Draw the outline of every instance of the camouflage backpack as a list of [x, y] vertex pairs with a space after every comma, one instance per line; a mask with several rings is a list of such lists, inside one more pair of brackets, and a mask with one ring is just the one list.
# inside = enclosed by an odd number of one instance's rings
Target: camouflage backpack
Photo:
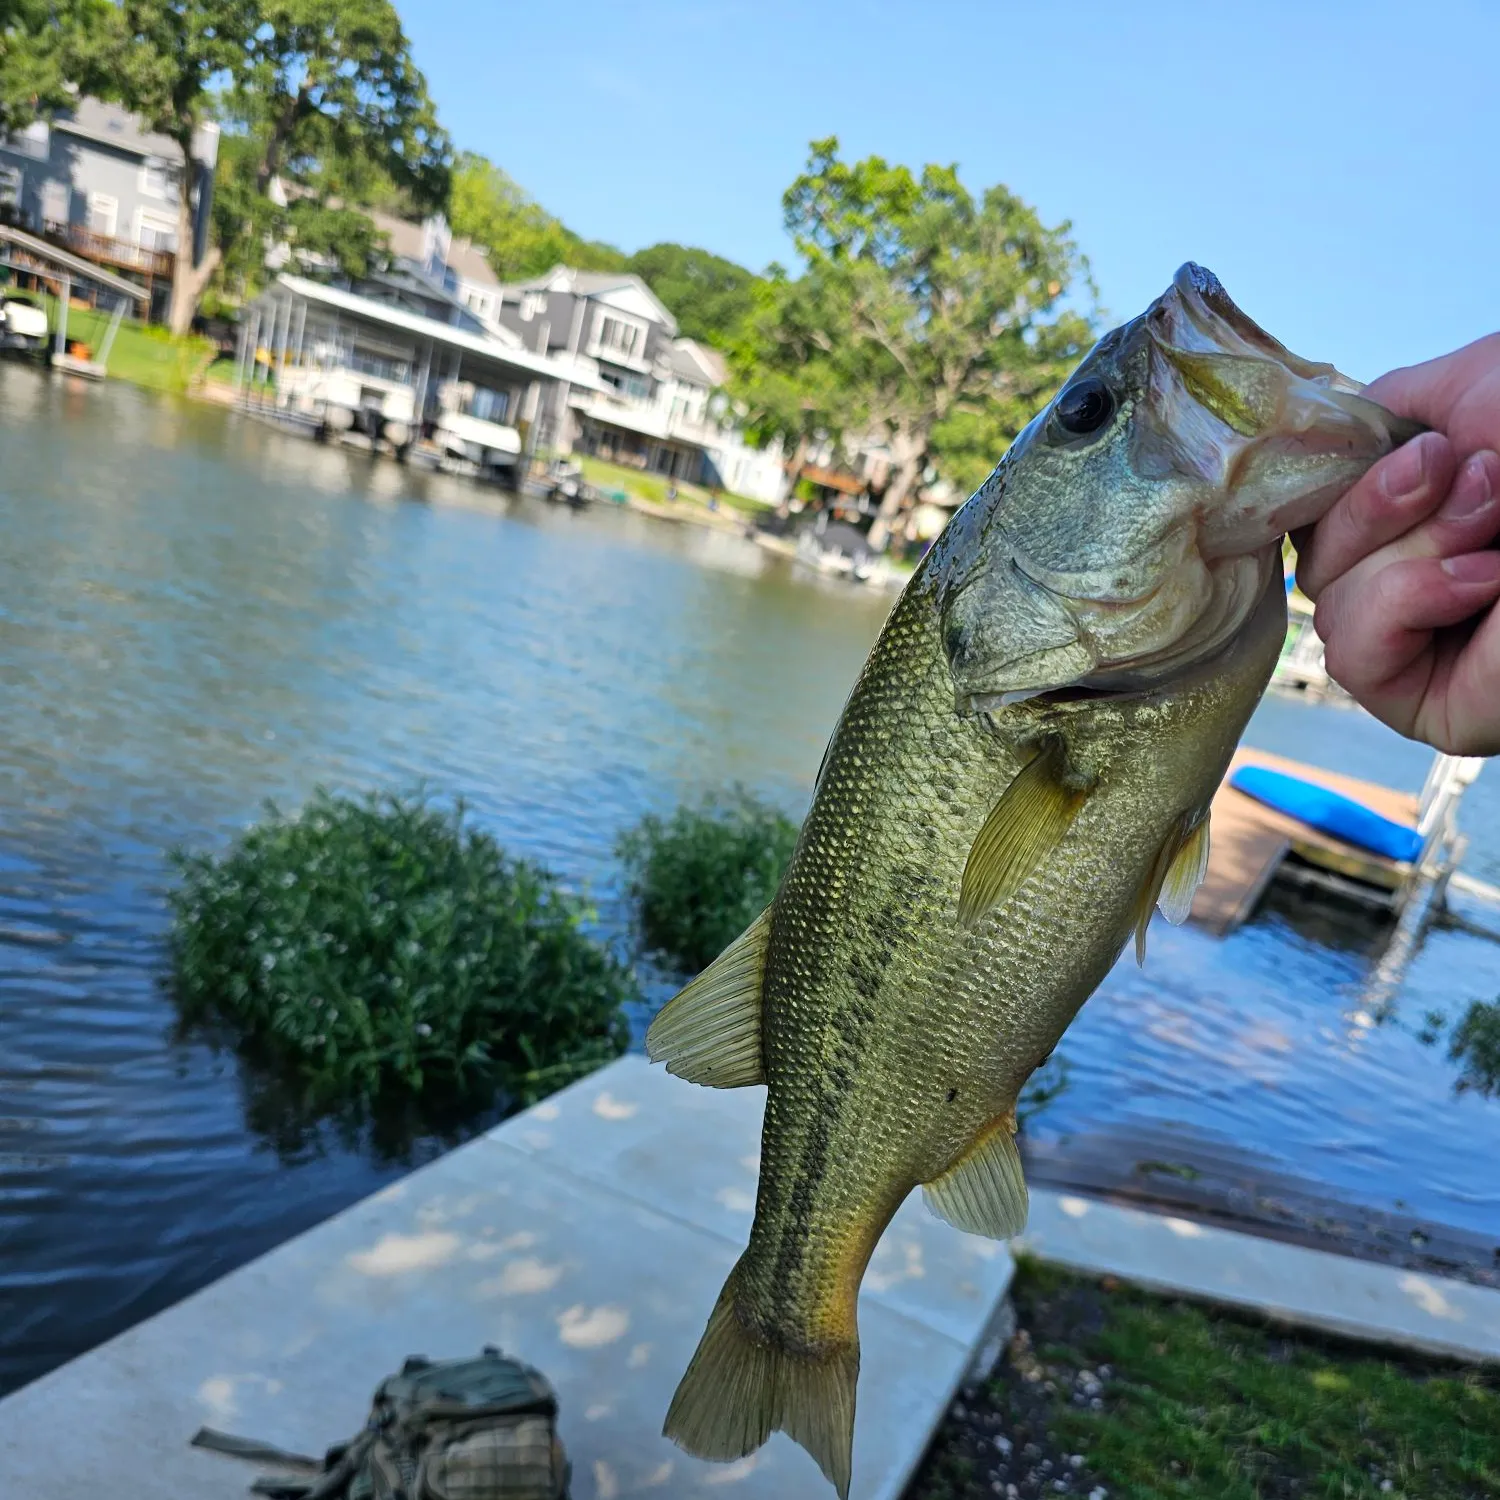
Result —
[[203, 1428], [192, 1444], [241, 1458], [299, 1469], [316, 1477], [258, 1479], [251, 1490], [282, 1500], [565, 1500], [571, 1469], [556, 1433], [557, 1399], [553, 1388], [540, 1373], [490, 1346], [477, 1358], [437, 1362], [414, 1356], [377, 1388], [366, 1427], [353, 1439], [328, 1450], [324, 1463]]

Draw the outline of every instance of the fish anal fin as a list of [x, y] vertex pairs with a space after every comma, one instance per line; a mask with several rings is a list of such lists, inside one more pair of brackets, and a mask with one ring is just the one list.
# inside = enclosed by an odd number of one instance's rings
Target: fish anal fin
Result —
[[1060, 741], [1052, 740], [1030, 759], [1010, 784], [986, 820], [970, 851], [961, 882], [958, 915], [961, 926], [972, 927], [988, 912], [1012, 896], [1030, 874], [1057, 850], [1090, 791], [1068, 779], [1066, 754]]
[[1138, 965], [1144, 966], [1148, 930], [1153, 910], [1159, 905], [1168, 921], [1180, 926], [1190, 913], [1194, 894], [1206, 874], [1209, 850], [1209, 814], [1190, 811], [1182, 815], [1173, 825], [1159, 849], [1137, 897], [1135, 927], [1135, 952]]
[[1013, 1116], [994, 1122], [963, 1157], [938, 1178], [924, 1185], [924, 1198], [931, 1212], [965, 1232], [997, 1239], [1010, 1239], [1023, 1231], [1028, 1213], [1028, 1194], [1013, 1130]]
[[813, 1457], [842, 1500], [847, 1500], [851, 1477], [855, 1396], [859, 1364], [858, 1340], [822, 1351], [792, 1351], [756, 1336], [739, 1318], [734, 1305], [735, 1278], [732, 1273], [714, 1309], [698, 1347], [674, 1395], [663, 1426], [663, 1434], [691, 1454], [708, 1460], [730, 1461], [757, 1450], [775, 1430], [784, 1431]]
[[668, 1072], [692, 1082], [723, 1089], [765, 1083], [761, 1046], [762, 981], [770, 927], [769, 907], [727, 949], [683, 989], [654, 1017], [646, 1036], [646, 1053], [652, 1062], [665, 1062]]

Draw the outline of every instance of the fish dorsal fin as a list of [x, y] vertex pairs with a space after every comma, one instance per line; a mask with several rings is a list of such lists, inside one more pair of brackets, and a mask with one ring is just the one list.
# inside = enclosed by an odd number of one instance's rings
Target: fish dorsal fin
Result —
[[940, 1177], [924, 1185], [924, 1198], [931, 1212], [965, 1232], [998, 1239], [1010, 1239], [1023, 1231], [1028, 1213], [1028, 1195], [1013, 1129], [1012, 1116], [995, 1121], [960, 1160]]
[[1209, 847], [1209, 816], [1188, 812], [1177, 821], [1167, 835], [1140, 890], [1136, 904], [1135, 950], [1138, 966], [1144, 966], [1148, 930], [1153, 909], [1158, 905], [1169, 922], [1180, 926], [1190, 912], [1194, 895], [1207, 870]]
[[1068, 783], [1066, 754], [1060, 741], [1052, 740], [1030, 759], [1011, 783], [986, 820], [969, 853], [961, 883], [958, 915], [961, 926], [972, 927], [987, 913], [1013, 895], [1026, 878], [1057, 849], [1087, 797], [1089, 788]]
[[769, 907], [727, 949], [683, 989], [653, 1019], [646, 1036], [646, 1053], [652, 1062], [665, 1062], [668, 1072], [692, 1082], [723, 1089], [765, 1083], [761, 1049], [762, 980], [770, 929]]

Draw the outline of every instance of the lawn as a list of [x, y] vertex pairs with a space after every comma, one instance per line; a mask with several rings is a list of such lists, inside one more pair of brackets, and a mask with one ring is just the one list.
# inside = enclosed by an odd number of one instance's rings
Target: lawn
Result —
[[[174, 339], [165, 329], [130, 319], [123, 319], [108, 359], [108, 376], [155, 390], [181, 394], [212, 361], [216, 351], [211, 341], [197, 337]], [[90, 345], [91, 357], [97, 358], [109, 326], [111, 313], [71, 306], [68, 317], [68, 337]], [[56, 324], [55, 298], [46, 299], [53, 328]]]
[[[669, 481], [665, 476], [640, 470], [586, 455], [575, 455], [575, 460], [581, 467], [585, 480], [608, 493], [624, 490], [644, 500], [658, 505], [667, 503], [666, 493]], [[721, 491], [719, 498], [722, 507], [748, 514], [757, 514], [772, 508], [768, 503]], [[706, 487], [684, 481], [675, 481], [679, 500], [706, 506], [710, 497]]]
[[905, 1500], [1031, 1500], [1063, 1494], [1106, 1500], [1334, 1500], [1472, 1500], [1500, 1496], [1500, 1375], [1390, 1358], [1193, 1305], [1022, 1263], [1013, 1288], [1019, 1329], [994, 1377], [978, 1391], [964, 1393], [936, 1438]]

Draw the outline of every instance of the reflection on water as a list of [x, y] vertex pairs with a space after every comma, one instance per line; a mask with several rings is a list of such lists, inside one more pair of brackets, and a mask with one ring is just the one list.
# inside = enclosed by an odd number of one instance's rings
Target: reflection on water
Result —
[[[624, 931], [612, 844], [642, 814], [739, 780], [801, 814], [827, 735], [890, 600], [793, 573], [737, 538], [660, 525], [625, 513], [560, 511], [274, 434], [258, 425], [119, 388], [86, 389], [0, 365], [0, 695], [0, 1245], [0, 1389], [22, 1381], [229, 1269], [442, 1149], [471, 1125], [423, 1134], [401, 1119], [311, 1128], [269, 1080], [240, 1072], [231, 1054], [176, 1039], [161, 984], [167, 847], [218, 847], [270, 797], [294, 806], [317, 783], [353, 790], [428, 782], [463, 795], [497, 838], [592, 892], [607, 933]], [[1429, 1010], [1453, 1017], [1500, 993], [1500, 947], [1461, 931], [1437, 931], [1419, 954], [1393, 1013], [1379, 1025], [1361, 1009], [1374, 938], [1291, 894], [1227, 943], [1157, 924], [1146, 974], [1123, 962], [1066, 1039], [1070, 1084], [1031, 1125], [1043, 1144], [1157, 1126], [1177, 1141], [1241, 1153], [1336, 1194], [1471, 1228], [1495, 1223], [1500, 1101], [1454, 1092], [1455, 1064], [1415, 1035]], [[1268, 702], [1250, 736], [1262, 746], [1419, 787], [1427, 757], [1357, 715]], [[1474, 873], [1500, 880], [1500, 778], [1480, 778], [1464, 811]]]

